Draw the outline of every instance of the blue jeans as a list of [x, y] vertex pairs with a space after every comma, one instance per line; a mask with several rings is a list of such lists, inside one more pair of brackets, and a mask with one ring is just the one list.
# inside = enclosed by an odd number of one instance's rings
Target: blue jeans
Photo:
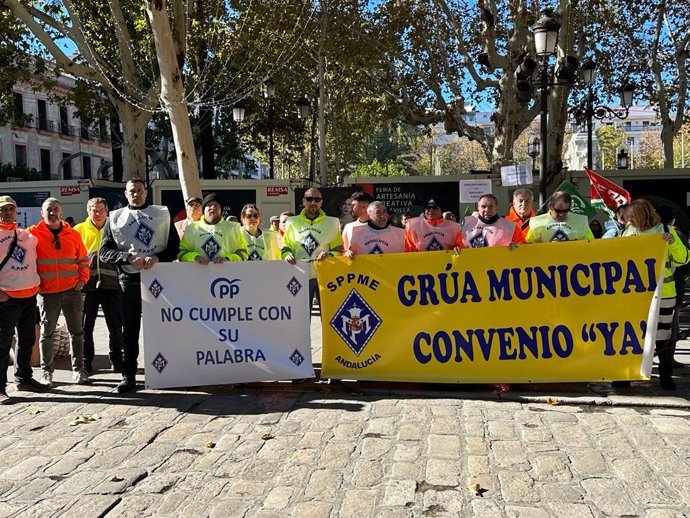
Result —
[[39, 294], [38, 299], [41, 322], [41, 336], [40, 340], [41, 352], [41, 367], [44, 372], [52, 373], [54, 369], [54, 334], [60, 313], [63, 312], [71, 339], [70, 353], [73, 372], [80, 372], [84, 369], [83, 360], [83, 344], [84, 336], [82, 321], [82, 292], [71, 289], [57, 293], [45, 294]]

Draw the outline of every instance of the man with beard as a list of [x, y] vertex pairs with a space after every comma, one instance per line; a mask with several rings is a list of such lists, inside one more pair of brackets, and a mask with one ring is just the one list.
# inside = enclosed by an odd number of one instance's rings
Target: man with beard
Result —
[[369, 254], [400, 253], [404, 252], [405, 236], [404, 229], [390, 225], [386, 207], [381, 201], [373, 201], [367, 207], [368, 220], [366, 224], [358, 226], [352, 229], [352, 236], [344, 255], [352, 260], [356, 255]]
[[409, 219], [406, 225], [405, 252], [449, 250], [465, 248], [462, 236], [462, 229], [458, 223], [444, 219], [440, 198], [433, 196], [426, 201], [423, 216]]
[[512, 246], [516, 244], [525, 242], [523, 235], [515, 223], [502, 218], [498, 214], [498, 202], [496, 197], [490, 193], [481, 196], [477, 204], [477, 216], [466, 216], [463, 227], [464, 243], [467, 248], [478, 248], [496, 246]]
[[209, 194], [202, 200], [202, 219], [187, 226], [180, 244], [178, 259], [182, 262], [194, 262], [204, 265], [211, 263], [216, 264], [232, 261], [242, 261], [247, 260], [247, 244], [239, 223], [224, 220], [222, 214], [222, 208], [219, 197], [215, 194]]
[[[288, 264], [295, 265], [298, 260], [321, 261], [328, 257], [339, 255], [343, 249], [339, 220], [334, 217], [327, 216], [321, 208], [323, 201], [322, 193], [316, 188], [309, 188], [305, 193], [303, 199], [304, 208], [298, 215], [288, 218], [282, 244], [281, 256]], [[310, 310], [318, 287], [314, 265], [310, 263], [309, 296], [309, 306]]]
[[360, 226], [365, 226], [369, 218], [368, 216], [367, 209], [370, 203], [374, 201], [372, 196], [366, 192], [359, 191], [354, 193], [350, 198], [351, 202], [350, 213], [353, 218], [352, 222], [346, 224], [343, 229], [342, 234], [344, 249], [347, 250], [352, 236], [353, 229]]
[[513, 201], [509, 213], [505, 218], [507, 220], [515, 223], [520, 230], [523, 236], [526, 236], [529, 229], [529, 220], [536, 215], [533, 209], [533, 195], [531, 191], [527, 189], [520, 188], [515, 191], [513, 195]]

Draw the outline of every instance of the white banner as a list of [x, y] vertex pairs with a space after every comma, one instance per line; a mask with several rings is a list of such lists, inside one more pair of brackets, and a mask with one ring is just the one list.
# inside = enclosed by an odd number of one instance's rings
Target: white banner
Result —
[[460, 203], [475, 203], [480, 199], [482, 195], [492, 193], [492, 183], [491, 179], [477, 179], [473, 180], [459, 180], [460, 188]]
[[514, 164], [516, 165], [501, 166], [501, 177], [503, 186], [510, 186], [529, 185], [533, 184], [533, 176], [531, 166], [530, 164]]
[[308, 308], [308, 270], [303, 265], [291, 266], [282, 261], [257, 261], [202, 265], [195, 263], [159, 263], [141, 275], [142, 288], [145, 383], [149, 388], [162, 388], [310, 378], [315, 376], [311, 360], [310, 319]]

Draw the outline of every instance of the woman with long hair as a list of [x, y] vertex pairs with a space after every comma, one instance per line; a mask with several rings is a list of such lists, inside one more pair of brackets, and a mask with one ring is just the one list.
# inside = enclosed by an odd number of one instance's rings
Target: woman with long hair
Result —
[[242, 209], [240, 214], [243, 232], [248, 245], [248, 260], [252, 261], [257, 260], [280, 260], [281, 258], [277, 240], [277, 233], [270, 230], [263, 230], [260, 228], [261, 222], [261, 212], [255, 204], [246, 204]]
[[676, 291], [673, 272], [677, 266], [684, 265], [690, 261], [690, 253], [673, 227], [663, 225], [655, 209], [647, 200], [639, 199], [633, 201], [626, 210], [625, 217], [628, 225], [623, 233], [623, 237], [651, 234], [661, 234], [668, 243], [668, 254], [664, 270], [660, 309], [656, 338], [656, 350], [659, 361], [659, 375], [661, 387], [666, 390], [675, 390], [676, 386], [672, 378], [675, 343], [673, 339], [673, 328], [674, 310], [676, 303]]

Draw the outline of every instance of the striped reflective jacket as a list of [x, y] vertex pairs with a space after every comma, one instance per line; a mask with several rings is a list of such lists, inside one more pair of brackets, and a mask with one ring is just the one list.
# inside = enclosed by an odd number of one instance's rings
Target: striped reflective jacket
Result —
[[79, 281], [88, 282], [90, 274], [89, 267], [89, 258], [81, 237], [68, 223], [62, 222], [62, 228], [56, 238], [47, 226], [43, 220], [38, 224], [29, 228], [30, 232], [38, 238], [37, 253], [37, 270], [41, 281], [39, 293], [56, 293], [72, 289]]

